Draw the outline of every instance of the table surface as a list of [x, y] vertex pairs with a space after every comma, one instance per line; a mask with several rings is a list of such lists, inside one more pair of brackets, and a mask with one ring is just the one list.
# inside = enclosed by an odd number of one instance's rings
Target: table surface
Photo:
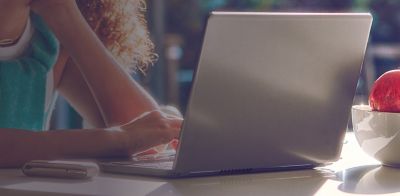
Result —
[[347, 133], [340, 160], [331, 165], [320, 168], [305, 170], [275, 172], [240, 175], [224, 176], [204, 177], [181, 179], [168, 179], [121, 175], [102, 173], [90, 180], [70, 180], [47, 178], [36, 178], [24, 176], [19, 169], [0, 169], [0, 195], [123, 195], [133, 195], [137, 196], [144, 195], [230, 195], [295, 195], [299, 196], [306, 195], [343, 195], [366, 194], [398, 195], [400, 191], [400, 169], [381, 166], [379, 162], [366, 155], [359, 147], [352, 133]]

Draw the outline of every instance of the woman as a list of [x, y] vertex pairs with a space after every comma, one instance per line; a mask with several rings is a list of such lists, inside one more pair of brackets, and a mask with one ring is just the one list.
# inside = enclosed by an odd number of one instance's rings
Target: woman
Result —
[[[169, 141], [178, 136], [182, 119], [177, 115], [168, 115], [162, 112], [158, 105], [127, 73], [127, 69], [121, 67], [108, 51], [105, 45], [115, 54], [119, 63], [125, 64], [131, 69], [143, 70], [154, 58], [151, 52], [152, 46], [144, 27], [143, 18], [139, 8], [143, 5], [141, 1], [85, 0], [65, 0], [61, 1], [47, 0], [0, 0], [0, 161], [0, 167], [15, 167], [34, 159], [45, 159], [116, 156], [126, 156]], [[51, 104], [55, 90], [64, 96], [86, 121], [98, 128], [85, 130], [45, 131], [48, 117], [51, 113]], [[133, 7], [135, 19], [122, 9], [129, 5]], [[133, 20], [137, 26], [130, 27], [126, 25]], [[135, 57], [133, 62], [129, 62], [132, 56]], [[115, 22], [120, 21], [123, 27]]]

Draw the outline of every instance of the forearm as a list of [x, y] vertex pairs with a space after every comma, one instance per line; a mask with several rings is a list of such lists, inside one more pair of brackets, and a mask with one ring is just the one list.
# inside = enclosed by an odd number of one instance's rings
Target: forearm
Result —
[[113, 58], [84, 20], [74, 2], [70, 0], [62, 2], [70, 2], [68, 3], [53, 3], [50, 8], [44, 9], [39, 9], [39, 13], [54, 31], [56, 35], [69, 53], [76, 64], [82, 73], [98, 105], [107, 126], [125, 123], [136, 117], [144, 112], [159, 109], [156, 103], [146, 91], [142, 88], [115, 62]]
[[124, 155], [123, 153], [125, 144], [120, 141], [124, 141], [122, 137], [114, 132], [99, 130], [75, 130], [61, 131], [63, 130], [40, 132], [34, 132], [22, 130], [8, 129], [0, 129], [0, 167], [20, 167], [27, 161], [40, 159], [44, 160], [48, 160], [64, 158], [94, 158], [108, 156]]

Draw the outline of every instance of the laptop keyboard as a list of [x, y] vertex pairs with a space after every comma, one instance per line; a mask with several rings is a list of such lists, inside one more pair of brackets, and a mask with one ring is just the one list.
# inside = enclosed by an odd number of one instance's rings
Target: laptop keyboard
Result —
[[143, 167], [148, 168], [165, 169], [172, 169], [173, 167], [173, 163], [172, 161], [170, 162], [162, 162], [146, 163], [140, 163], [132, 164], [133, 167]]
[[121, 161], [119, 162], [113, 162], [110, 164], [116, 165], [120, 165], [132, 167], [138, 167], [149, 168], [160, 169], [164, 169], [169, 170], [173, 168], [173, 161], [167, 161], [157, 162], [159, 161], [153, 162], [146, 162], [128, 161]]
[[174, 150], [164, 150], [163, 152], [155, 153], [157, 154], [137, 155], [133, 155], [131, 160], [121, 160], [107, 161], [108, 163], [109, 164], [117, 166], [134, 167], [146, 168], [159, 169], [170, 170], [173, 168], [173, 164], [175, 160], [176, 151]]

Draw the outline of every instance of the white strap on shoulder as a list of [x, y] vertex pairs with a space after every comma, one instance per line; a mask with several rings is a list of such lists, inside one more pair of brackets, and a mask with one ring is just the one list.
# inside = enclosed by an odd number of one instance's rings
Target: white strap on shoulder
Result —
[[34, 31], [30, 18], [28, 18], [24, 31], [16, 44], [10, 46], [4, 47], [0, 47], [0, 60], [10, 60], [15, 59], [21, 56], [29, 46], [29, 44], [32, 38]]

